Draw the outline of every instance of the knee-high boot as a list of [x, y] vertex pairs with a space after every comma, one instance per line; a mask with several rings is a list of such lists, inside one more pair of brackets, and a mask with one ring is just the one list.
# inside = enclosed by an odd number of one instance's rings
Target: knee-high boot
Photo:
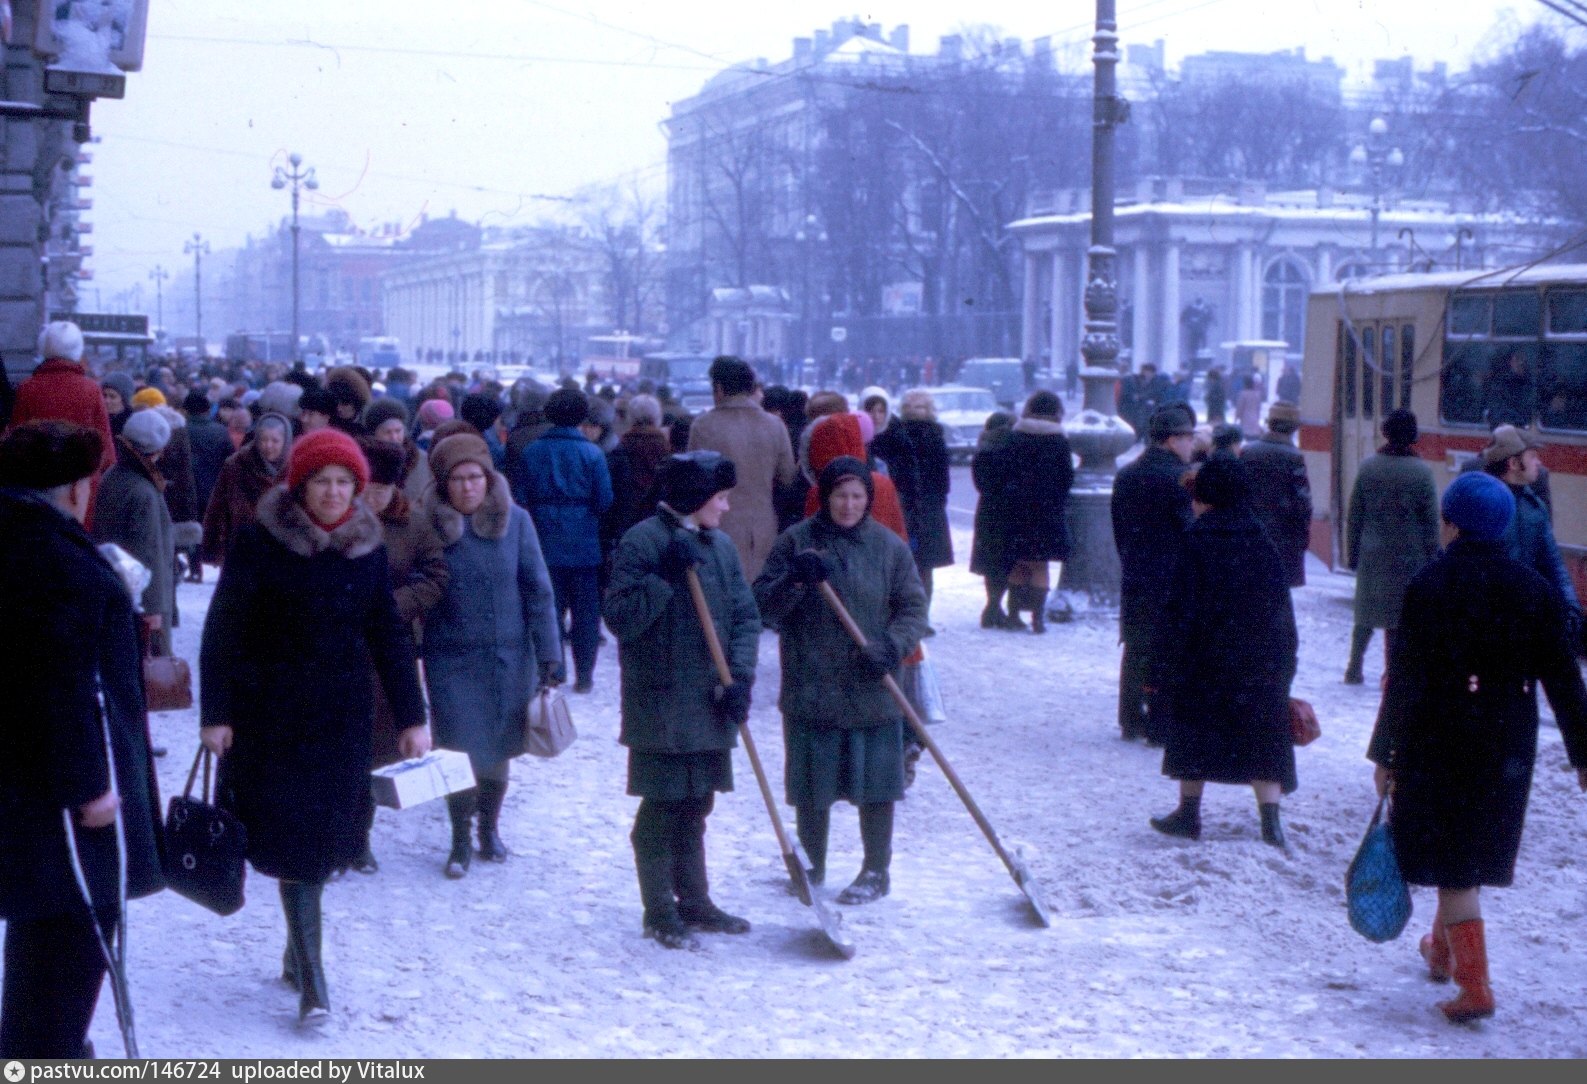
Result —
[[470, 832], [477, 801], [478, 788], [448, 795], [447, 802], [452, 834], [451, 849], [445, 865], [445, 875], [450, 879], [460, 879], [465, 876], [471, 864], [472, 852], [470, 841]]
[[673, 851], [674, 827], [673, 804], [643, 799], [631, 835], [641, 898], [644, 910], [643, 923], [644, 934], [666, 947], [678, 949], [699, 947], [692, 933], [680, 917], [675, 889], [675, 859]]
[[500, 781], [485, 779], [478, 783], [478, 827], [479, 856], [485, 861], [500, 863], [505, 861], [510, 853], [498, 833], [499, 818], [508, 785], [505, 780]]
[[294, 959], [300, 994], [299, 1022], [323, 1018], [329, 1014], [330, 1005], [321, 956], [322, 935], [322, 919], [321, 902], [323, 884], [316, 882], [298, 882], [282, 880], [280, 884], [280, 894], [287, 926], [289, 952]]
[[1495, 1000], [1490, 986], [1483, 919], [1474, 919], [1445, 926], [1445, 930], [1452, 956], [1452, 975], [1459, 988], [1459, 995], [1453, 999], [1440, 1003], [1439, 1007], [1451, 1022], [1464, 1022], [1492, 1016], [1495, 1010]]
[[808, 879], [812, 885], [822, 885], [825, 879], [827, 850], [830, 826], [830, 809], [812, 806], [797, 806], [796, 811], [796, 834], [805, 853], [811, 864]]
[[1374, 630], [1369, 626], [1353, 625], [1350, 654], [1343, 681], [1347, 684], [1362, 684], [1364, 679], [1363, 674], [1364, 656]]
[[704, 815], [686, 815], [680, 817], [672, 839], [673, 885], [677, 895], [679, 916], [687, 924], [702, 931], [735, 934], [747, 933], [752, 927], [747, 920], [724, 911], [710, 899], [704, 840], [706, 821]]

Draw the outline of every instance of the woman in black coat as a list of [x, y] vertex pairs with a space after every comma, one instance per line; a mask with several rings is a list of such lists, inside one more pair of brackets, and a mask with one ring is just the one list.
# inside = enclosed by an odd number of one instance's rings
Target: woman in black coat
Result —
[[972, 481], [979, 495], [975, 509], [970, 571], [984, 577], [987, 601], [980, 620], [981, 628], [1008, 628], [1009, 616], [1003, 609], [1003, 599], [1012, 562], [1006, 555], [1009, 526], [1009, 501], [1004, 495], [1001, 484], [1002, 473], [1001, 454], [1012, 434], [1013, 419], [1009, 414], [999, 411], [988, 415], [971, 462]]
[[[1169, 704], [1162, 773], [1180, 781], [1181, 804], [1172, 814], [1149, 821], [1155, 829], [1168, 835], [1200, 839], [1200, 798], [1206, 782], [1253, 786], [1259, 805], [1263, 842], [1284, 849], [1279, 796], [1297, 789], [1293, 741], [1289, 721], [1289, 690], [1297, 667], [1298, 637], [1288, 584], [1279, 555], [1249, 508], [1249, 478], [1238, 459], [1212, 458], [1196, 472], [1194, 498], [1197, 520], [1188, 528], [1163, 617], [1154, 634], [1151, 683]], [[1242, 570], [1236, 581], [1228, 577], [1230, 567]]]
[[[812, 882], [824, 881], [831, 805], [845, 799], [859, 806], [864, 862], [857, 879], [837, 897], [839, 903], [865, 904], [889, 893], [894, 804], [904, 796], [903, 716], [882, 682], [914, 649], [926, 629], [926, 598], [906, 542], [868, 514], [874, 495], [872, 473], [861, 459], [839, 455], [818, 474], [819, 512], [779, 535], [753, 588], [764, 624], [779, 632], [782, 681], [778, 703], [784, 716], [786, 797], [795, 808], [797, 833], [813, 866]], [[861, 650], [840, 624], [818, 588], [828, 581], [867, 638]]]
[[[761, 626], [755, 603], [731, 539], [719, 527], [737, 478], [733, 461], [718, 453], [704, 450], [671, 456], [662, 468], [657, 512], [626, 532], [618, 549], [603, 615], [618, 640], [622, 693], [621, 743], [628, 748], [628, 793], [641, 799], [631, 836], [644, 911], [643, 932], [668, 948], [698, 948], [693, 929], [734, 934], [749, 932], [750, 923], [719, 908], [709, 896], [704, 837], [715, 794], [733, 789], [731, 751], [749, 711]], [[686, 579], [691, 568], [697, 576], [734, 681], [722, 686]]]
[[[0, 622], [0, 654], [7, 666], [6, 711], [0, 726], [0, 918], [6, 925], [3, 1001], [0, 1005], [0, 1058], [81, 1058], [106, 968], [94, 922], [110, 937], [120, 919], [119, 883], [124, 870], [128, 899], [150, 895], [163, 887], [157, 841], [158, 795], [151, 766], [136, 622], [129, 588], [83, 530], [103, 441], [94, 430], [59, 421], [34, 421], [18, 427], [0, 441], [0, 594], [7, 618]], [[93, 903], [92, 913], [72, 872], [71, 851], [75, 847]]]
[[1067, 499], [1074, 480], [1073, 453], [1061, 426], [1062, 402], [1053, 392], [1043, 390], [1031, 394], [1004, 451], [996, 460], [996, 481], [1008, 505], [1008, 527], [1005, 555], [1010, 561], [1008, 619], [1003, 627], [1019, 629], [1024, 627], [1017, 614], [1023, 609], [1031, 612], [1031, 631], [1045, 633], [1044, 609], [1049, 586], [1049, 561], [1066, 561], [1071, 551], [1071, 538], [1067, 522]]
[[1511, 885], [1531, 787], [1538, 735], [1538, 712], [1534, 682], [1543, 683], [1580, 786], [1587, 791], [1587, 698], [1558, 595], [1540, 575], [1507, 557], [1502, 537], [1515, 507], [1509, 488], [1488, 474], [1461, 474], [1444, 492], [1442, 510], [1448, 547], [1410, 580], [1390, 652], [1387, 687], [1367, 756], [1378, 765], [1374, 777], [1380, 794], [1393, 788], [1389, 824], [1404, 880], [1438, 887], [1438, 910], [1420, 948], [1434, 980], [1456, 979], [1461, 994], [1439, 1007], [1454, 1022], [1493, 1014], [1479, 896], [1480, 887]]
[[909, 542], [929, 604], [933, 589], [933, 568], [952, 566], [954, 557], [946, 507], [950, 484], [950, 457], [942, 427], [935, 419], [935, 402], [929, 394], [919, 389], [906, 392], [900, 404], [902, 419], [878, 433], [871, 445], [871, 451], [886, 462], [903, 509]]
[[250, 861], [260, 873], [278, 878], [288, 930], [283, 979], [300, 990], [300, 1019], [321, 1019], [330, 1009], [321, 959], [320, 899], [325, 880], [360, 857], [369, 820], [373, 682], [378, 674], [398, 729], [402, 756], [421, 756], [430, 748], [411, 635], [393, 600], [379, 520], [357, 496], [369, 479], [367, 462], [355, 441], [338, 429], [324, 428], [295, 442], [283, 484], [261, 498], [255, 522], [242, 529], [228, 553], [206, 622], [201, 649], [201, 740], [220, 757], [220, 794], [246, 827]]

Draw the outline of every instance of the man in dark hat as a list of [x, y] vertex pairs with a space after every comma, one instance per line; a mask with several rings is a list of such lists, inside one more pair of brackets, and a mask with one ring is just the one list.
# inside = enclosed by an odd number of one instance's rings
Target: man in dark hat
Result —
[[[751, 924], [722, 910], [710, 899], [704, 848], [705, 822], [714, 805], [714, 793], [733, 790], [731, 751], [749, 711], [762, 624], [732, 540], [719, 528], [737, 478], [734, 462], [716, 452], [698, 451], [670, 456], [660, 471], [658, 512], [629, 530], [619, 545], [602, 613], [617, 639], [622, 690], [620, 742], [629, 748], [627, 793], [641, 798], [631, 837], [644, 912], [643, 932], [668, 948], [699, 948], [694, 932], [747, 933]], [[721, 683], [687, 583], [690, 570], [699, 578], [733, 681]]]
[[1180, 558], [1184, 531], [1194, 519], [1190, 494], [1182, 482], [1194, 445], [1194, 423], [1185, 404], [1174, 404], [1158, 409], [1147, 422], [1149, 445], [1137, 459], [1119, 471], [1115, 480], [1111, 504], [1114, 538], [1121, 565], [1121, 642], [1125, 645], [1120, 672], [1119, 724], [1124, 740], [1144, 739], [1151, 744], [1162, 744], [1163, 730], [1152, 718], [1146, 691], [1151, 645]]
[[1580, 643], [1583, 620], [1582, 612], [1572, 579], [1564, 564], [1553, 530], [1550, 509], [1536, 489], [1542, 468], [1540, 456], [1542, 444], [1534, 432], [1509, 425], [1500, 425], [1493, 432], [1492, 443], [1480, 453], [1483, 470], [1508, 486], [1515, 500], [1516, 511], [1505, 531], [1504, 540], [1508, 555], [1536, 572], [1554, 587], [1563, 606], [1572, 643]]
[[1264, 435], [1245, 447], [1241, 456], [1251, 483], [1251, 509], [1278, 551], [1290, 587], [1305, 585], [1304, 558], [1309, 541], [1312, 512], [1311, 492], [1303, 454], [1294, 444], [1293, 435], [1300, 426], [1300, 411], [1294, 403], [1279, 401], [1270, 406]]

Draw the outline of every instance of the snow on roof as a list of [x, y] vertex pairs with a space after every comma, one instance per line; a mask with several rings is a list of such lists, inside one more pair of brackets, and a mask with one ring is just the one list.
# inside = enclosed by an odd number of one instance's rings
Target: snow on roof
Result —
[[1389, 274], [1323, 285], [1313, 290], [1312, 294], [1335, 293], [1342, 287], [1350, 294], [1367, 294], [1419, 288], [1497, 288], [1555, 282], [1587, 284], [1587, 264], [1544, 264], [1519, 268], [1473, 269], [1458, 271]]
[[906, 55], [891, 45], [861, 36], [853, 36], [825, 55], [822, 59], [843, 60], [850, 60], [854, 58], [866, 58], [877, 54], [894, 57]]
[[[1364, 219], [1370, 215], [1370, 206], [1338, 203], [1324, 207], [1295, 204], [1241, 204], [1226, 196], [1216, 196], [1196, 201], [1166, 201], [1115, 205], [1115, 221], [1154, 215], [1169, 216], [1328, 221]], [[1472, 214], [1426, 204], [1413, 204], [1384, 209], [1381, 213], [1383, 222], [1468, 224], [1475, 220]], [[1088, 223], [1092, 213], [1088, 210], [1026, 217], [1008, 224], [1010, 230], [1030, 230]], [[1480, 221], [1491, 224], [1538, 225], [1534, 220], [1510, 214], [1480, 215]]]

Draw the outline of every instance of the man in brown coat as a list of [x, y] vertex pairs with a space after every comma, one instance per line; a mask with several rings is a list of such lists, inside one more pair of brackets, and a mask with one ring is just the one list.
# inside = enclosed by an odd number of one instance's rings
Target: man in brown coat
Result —
[[734, 541], [747, 581], [754, 582], [779, 532], [773, 493], [793, 482], [796, 469], [789, 434], [781, 419], [764, 411], [754, 397], [756, 375], [751, 365], [735, 357], [721, 356], [713, 360], [710, 370], [715, 406], [695, 420], [690, 428], [688, 451], [704, 449], [720, 452], [734, 462], [737, 472], [737, 484], [730, 494], [730, 509], [722, 518], [721, 529]]

